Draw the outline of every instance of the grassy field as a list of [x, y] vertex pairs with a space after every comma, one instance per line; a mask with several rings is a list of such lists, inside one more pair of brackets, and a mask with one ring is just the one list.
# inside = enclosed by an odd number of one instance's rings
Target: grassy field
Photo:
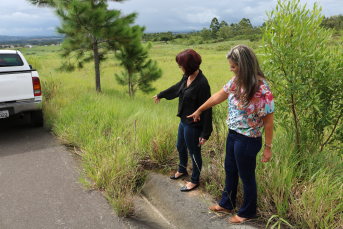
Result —
[[[201, 69], [211, 85], [212, 94], [221, 89], [233, 75], [229, 70], [229, 64], [225, 56], [230, 48], [240, 43], [251, 46], [258, 55], [260, 44], [247, 41], [231, 41], [219, 43], [189, 46], [155, 43], [150, 53], [151, 58], [158, 61], [159, 66], [163, 71], [163, 77], [154, 84], [156, 91], [147, 95], [138, 92], [134, 99], [128, 97], [126, 88], [116, 84], [114, 73], [122, 71], [114, 57], [101, 64], [101, 79], [102, 93], [95, 93], [94, 65], [88, 64], [84, 69], [69, 73], [63, 73], [55, 70], [62, 64], [58, 53], [60, 46], [49, 46], [26, 48], [19, 50], [27, 57], [30, 64], [39, 71], [42, 80], [44, 97], [44, 110], [46, 125], [60, 140], [81, 157], [83, 166], [83, 176], [79, 179], [88, 187], [104, 191], [109, 201], [119, 215], [127, 215], [134, 210], [133, 199], [143, 183], [147, 171], [152, 169], [169, 174], [177, 168], [176, 136], [179, 119], [176, 115], [177, 111], [177, 100], [170, 101], [162, 100], [160, 104], [154, 104], [151, 97], [182, 79], [182, 73], [175, 61], [176, 54], [188, 48], [194, 48], [203, 58]], [[268, 163], [261, 163], [258, 157], [257, 173], [258, 187], [258, 217], [266, 223], [270, 218], [272, 223], [281, 224], [283, 219], [300, 228], [334, 228], [343, 226], [343, 179], [342, 156], [324, 151], [321, 155], [314, 155], [309, 152], [304, 157], [307, 163], [302, 163], [302, 167], [297, 166], [299, 157], [294, 157], [294, 143], [293, 134], [277, 128], [273, 142], [273, 159]], [[204, 162], [201, 182], [203, 189], [217, 198], [221, 197], [225, 175], [223, 165], [225, 144], [227, 129], [225, 122], [228, 106], [224, 103], [214, 109], [214, 131], [210, 140], [203, 148], [203, 156]], [[243, 200], [241, 186], [239, 192], [239, 201]]]

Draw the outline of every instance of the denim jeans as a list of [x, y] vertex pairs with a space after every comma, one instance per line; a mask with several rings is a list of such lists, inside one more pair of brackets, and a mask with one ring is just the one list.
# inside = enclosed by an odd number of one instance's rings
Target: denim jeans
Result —
[[256, 215], [257, 193], [257, 188], [255, 176], [256, 160], [256, 156], [262, 146], [262, 137], [255, 138], [251, 138], [238, 133], [232, 130], [229, 130], [226, 146], [225, 171], [226, 172], [225, 187], [219, 205], [224, 208], [230, 210], [234, 209], [236, 206], [236, 200], [238, 181], [238, 175], [241, 179], [243, 184], [244, 198], [243, 204], [238, 212], [238, 216], [245, 218], [251, 218]]
[[191, 178], [191, 182], [195, 184], [199, 184], [199, 179], [202, 166], [201, 147], [202, 146], [198, 146], [199, 142], [199, 138], [201, 134], [201, 130], [192, 126], [181, 120], [179, 125], [177, 143], [177, 149], [179, 153], [179, 159], [180, 161], [179, 165], [178, 172], [183, 173], [187, 172], [186, 167], [187, 169], [188, 158], [188, 151], [190, 156], [192, 160], [193, 166], [193, 170]]

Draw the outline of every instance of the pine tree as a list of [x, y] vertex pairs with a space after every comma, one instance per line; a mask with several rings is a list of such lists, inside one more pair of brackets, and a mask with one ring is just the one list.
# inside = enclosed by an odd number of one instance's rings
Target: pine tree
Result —
[[[70, 0], [25, 0], [28, 2], [32, 4], [37, 6], [38, 7], [47, 7], [54, 8], [61, 4], [62, 4], [66, 6], [72, 1]], [[110, 1], [115, 2], [123, 2], [127, 0], [103, 0], [106, 2]], [[93, 2], [97, 2], [100, 0], [93, 0]]]
[[28, 0], [26, 1], [32, 4], [37, 6], [38, 7], [49, 7], [53, 8], [57, 6], [58, 4], [58, 0]]
[[120, 65], [124, 67], [125, 71], [122, 71], [121, 75], [115, 74], [116, 81], [121, 85], [128, 86], [128, 92], [131, 98], [133, 97], [138, 89], [145, 93], [147, 93], [155, 89], [151, 86], [151, 82], [159, 79], [162, 75], [162, 71], [157, 67], [157, 62], [150, 59], [148, 61], [148, 52], [152, 45], [150, 42], [144, 47], [143, 46], [139, 39], [133, 39], [129, 46], [123, 46], [120, 51], [116, 53], [116, 58], [121, 61]]
[[[130, 28], [130, 24], [134, 23], [136, 16], [136, 12], [122, 17], [119, 10], [108, 10], [107, 1], [101, 0], [30, 0], [28, 1], [39, 6], [47, 7], [46, 6], [55, 8], [55, 12], [61, 20], [61, 26], [56, 28], [58, 33], [65, 35], [65, 39], [62, 45], [62, 56], [67, 61], [62, 64], [61, 70], [65, 70], [72, 71], [76, 68], [82, 68], [84, 63], [94, 61], [95, 75], [96, 90], [101, 93], [100, 74], [100, 63], [107, 58], [108, 51], [118, 50], [123, 45], [128, 45], [132, 39], [142, 35], [137, 29]], [[120, 2], [124, 0], [114, 0]]]

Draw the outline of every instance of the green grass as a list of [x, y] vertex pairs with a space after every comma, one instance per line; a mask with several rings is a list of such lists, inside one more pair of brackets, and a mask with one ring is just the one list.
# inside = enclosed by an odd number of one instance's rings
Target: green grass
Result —
[[56, 53], [60, 51], [61, 46], [57, 45], [53, 46], [34, 46], [31, 48], [26, 47], [24, 48], [20, 48], [19, 51], [20, 51], [25, 55], [33, 55], [44, 56], [48, 53], [49, 54], [56, 52]]
[[[101, 77], [102, 93], [95, 93], [94, 67], [91, 63], [86, 65], [84, 69], [68, 73], [62, 73], [55, 70], [62, 63], [57, 53], [59, 46], [36, 47], [32, 49], [22, 49], [23, 54], [37, 52], [28, 56], [29, 61], [38, 69], [43, 85], [45, 124], [64, 143], [75, 148], [82, 159], [83, 175], [80, 179], [87, 187], [104, 191], [118, 215], [128, 215], [133, 209], [133, 197], [139, 190], [143, 182], [148, 168], [157, 167], [165, 171], [177, 168], [178, 156], [175, 146], [179, 119], [176, 115], [178, 100], [163, 100], [158, 105], [150, 98], [154, 95], [179, 81], [182, 77], [182, 73], [175, 61], [176, 54], [188, 48], [194, 48], [202, 57], [201, 69], [211, 85], [212, 94], [221, 89], [233, 75], [229, 70], [229, 64], [225, 57], [230, 48], [240, 42], [253, 47], [258, 54], [259, 44], [246, 41], [230, 41], [218, 43], [190, 46], [156, 43], [150, 53], [151, 58], [158, 61], [159, 66], [163, 71], [163, 77], [153, 84], [157, 91], [147, 95], [137, 91], [135, 99], [129, 98], [126, 87], [118, 86], [115, 81], [114, 73], [122, 70], [112, 58], [101, 64]], [[258, 156], [257, 172], [258, 192], [258, 216], [265, 222], [269, 221], [273, 226], [286, 221], [301, 228], [329, 228], [343, 226], [342, 203], [343, 190], [342, 157], [334, 152], [312, 153], [299, 157], [295, 155], [293, 134], [277, 128], [273, 142], [273, 159], [268, 163], [261, 163]], [[225, 102], [214, 109], [214, 131], [209, 141], [203, 147], [203, 164], [202, 181], [205, 185], [205, 189], [216, 198], [220, 197], [223, 188], [225, 175], [224, 169], [225, 145], [227, 130], [225, 120], [227, 113], [227, 106]], [[242, 188], [240, 184], [237, 202], [242, 201]], [[305, 162], [298, 166], [300, 159]]]
[[341, 165], [342, 161], [342, 157], [338, 154], [329, 151], [321, 152], [306, 152], [300, 157], [296, 152], [294, 136], [288, 132], [278, 131], [273, 144], [275, 146], [273, 150], [274, 154], [273, 158], [270, 163], [259, 163], [256, 170], [259, 183], [258, 192], [260, 196], [259, 201], [260, 210], [263, 216], [272, 217], [276, 214], [283, 219], [291, 220], [293, 225], [302, 228], [338, 228], [342, 227], [342, 209], [343, 179], [342, 175], [343, 169]]

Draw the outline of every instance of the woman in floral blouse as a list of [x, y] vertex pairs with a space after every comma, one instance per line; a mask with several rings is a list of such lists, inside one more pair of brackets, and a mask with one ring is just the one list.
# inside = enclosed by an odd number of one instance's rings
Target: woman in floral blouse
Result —
[[230, 66], [230, 71], [233, 71], [235, 75], [221, 90], [213, 95], [189, 117], [193, 118], [194, 122], [198, 122], [201, 113], [206, 110], [228, 99], [228, 115], [227, 122], [229, 130], [226, 147], [225, 169], [226, 173], [225, 187], [219, 204], [209, 208], [213, 211], [229, 213], [236, 207], [236, 200], [238, 181], [239, 176], [243, 183], [244, 197], [244, 201], [239, 211], [236, 215], [229, 219], [230, 222], [236, 224], [242, 223], [256, 216], [257, 192], [257, 188], [255, 176], [256, 160], [257, 153], [262, 149], [262, 129], [264, 126], [265, 132], [265, 143], [262, 158], [262, 162], [268, 162], [272, 156], [272, 146], [274, 111], [274, 102], [272, 93], [259, 66], [257, 58], [253, 51], [248, 46], [242, 45], [238, 45], [231, 50], [227, 56]]

